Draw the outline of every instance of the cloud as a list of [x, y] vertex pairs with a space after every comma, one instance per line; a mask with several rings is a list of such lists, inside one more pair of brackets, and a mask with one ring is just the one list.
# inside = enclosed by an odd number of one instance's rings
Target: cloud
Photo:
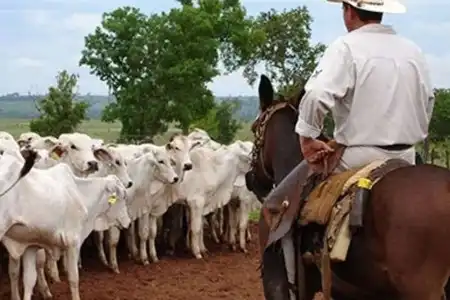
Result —
[[21, 57], [17, 58], [12, 61], [12, 65], [21, 68], [40, 68], [45, 66], [44, 62], [40, 60], [27, 57]]
[[63, 20], [63, 26], [69, 30], [79, 31], [85, 35], [93, 31], [96, 26], [100, 25], [102, 17], [101, 14], [91, 13], [74, 13], [67, 18]]
[[24, 19], [30, 24], [36, 26], [44, 26], [49, 25], [52, 20], [52, 11], [48, 10], [38, 9], [32, 9], [30, 10], [26, 10], [22, 12], [23, 16]]

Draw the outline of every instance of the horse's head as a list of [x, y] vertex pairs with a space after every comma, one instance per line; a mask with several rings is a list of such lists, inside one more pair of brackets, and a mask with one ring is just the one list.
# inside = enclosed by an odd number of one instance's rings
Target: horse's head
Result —
[[302, 159], [298, 137], [294, 130], [295, 124], [297, 120], [297, 105], [303, 94], [297, 95], [291, 99], [275, 99], [274, 90], [270, 80], [263, 74], [260, 79], [259, 88], [259, 97], [260, 103], [258, 116], [251, 127], [255, 137], [252, 158], [251, 170], [246, 175], [246, 180], [247, 188], [257, 195], [260, 201], [270, 192], [274, 185], [278, 184]]

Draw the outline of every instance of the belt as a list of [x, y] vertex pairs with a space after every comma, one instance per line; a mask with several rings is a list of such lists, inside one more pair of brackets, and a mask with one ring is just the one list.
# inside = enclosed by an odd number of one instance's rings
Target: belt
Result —
[[379, 146], [374, 146], [381, 149], [389, 151], [401, 151], [406, 150], [413, 147], [413, 145], [405, 144], [395, 144], [391, 145]]

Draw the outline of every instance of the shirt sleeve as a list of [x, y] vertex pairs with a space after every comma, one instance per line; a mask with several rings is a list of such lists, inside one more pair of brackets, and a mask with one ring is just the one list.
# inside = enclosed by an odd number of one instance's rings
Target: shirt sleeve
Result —
[[305, 94], [301, 100], [299, 106], [299, 114], [295, 129], [296, 133], [301, 136], [306, 137], [317, 138], [322, 131], [324, 119], [328, 111], [332, 110], [337, 100], [341, 99], [347, 94], [348, 90], [353, 88], [355, 80], [353, 60], [349, 48], [341, 38], [331, 44], [326, 50], [315, 70], [305, 86]]

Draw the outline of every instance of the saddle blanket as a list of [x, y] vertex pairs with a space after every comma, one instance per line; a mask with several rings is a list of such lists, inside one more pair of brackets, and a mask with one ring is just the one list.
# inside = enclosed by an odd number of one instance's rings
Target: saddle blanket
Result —
[[[351, 240], [351, 234], [349, 226], [349, 214], [354, 200], [358, 182], [360, 179], [369, 177], [376, 169], [382, 168], [387, 165], [387, 160], [378, 160], [359, 168], [350, 170], [337, 174], [331, 176], [314, 188], [308, 197], [306, 202], [300, 213], [300, 217], [299, 221], [302, 226], [312, 222], [326, 226], [324, 240], [324, 244], [328, 249], [331, 261], [345, 261], [348, 250]], [[372, 182], [372, 186], [384, 176], [385, 172], [377, 172], [379, 175]]]

